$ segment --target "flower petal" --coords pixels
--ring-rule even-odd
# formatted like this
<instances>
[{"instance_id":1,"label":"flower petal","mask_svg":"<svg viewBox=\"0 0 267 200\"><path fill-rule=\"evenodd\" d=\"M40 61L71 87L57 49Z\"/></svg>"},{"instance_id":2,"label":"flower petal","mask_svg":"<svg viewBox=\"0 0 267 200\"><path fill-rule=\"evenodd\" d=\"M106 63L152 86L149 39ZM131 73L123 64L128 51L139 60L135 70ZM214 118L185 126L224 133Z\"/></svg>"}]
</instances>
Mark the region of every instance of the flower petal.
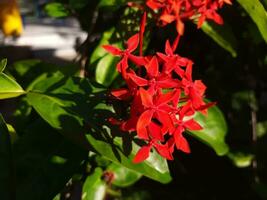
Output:
<instances>
[{"instance_id":1,"label":"flower petal","mask_svg":"<svg viewBox=\"0 0 267 200\"><path fill-rule=\"evenodd\" d=\"M133 160L134 163L138 163L142 162L148 158L149 156L150 151L152 146L150 145L146 146L144 146L139 149Z\"/></svg>"},{"instance_id":2,"label":"flower petal","mask_svg":"<svg viewBox=\"0 0 267 200\"><path fill-rule=\"evenodd\" d=\"M143 131L142 129L147 127L151 122L152 116L153 118L154 111L152 110L148 110L144 112L143 112L139 118L137 122L136 128L137 132L138 135L139 135L138 131L139 132L141 132ZM141 133L140 134L140 136L141 134Z\"/></svg>"},{"instance_id":3,"label":"flower petal","mask_svg":"<svg viewBox=\"0 0 267 200\"><path fill-rule=\"evenodd\" d=\"M103 45L102 47L107 51L112 54L116 56L120 56L122 51L118 48L111 45Z\"/></svg>"},{"instance_id":4,"label":"flower petal","mask_svg":"<svg viewBox=\"0 0 267 200\"><path fill-rule=\"evenodd\" d=\"M126 45L127 43L127 49L129 52L133 52L137 47L139 42L139 35L138 33L134 35L128 39Z\"/></svg>"},{"instance_id":5,"label":"flower petal","mask_svg":"<svg viewBox=\"0 0 267 200\"><path fill-rule=\"evenodd\" d=\"M182 134L183 130L183 128L178 127L175 132L174 135L175 142L176 146L176 148L186 153L190 153L191 152L190 149L189 145L187 141L183 136Z\"/></svg>"},{"instance_id":6,"label":"flower petal","mask_svg":"<svg viewBox=\"0 0 267 200\"><path fill-rule=\"evenodd\" d=\"M153 98L151 94L149 92L142 88L140 88L140 94L143 106L148 107L152 107L154 105L153 102Z\"/></svg>"}]
</instances>

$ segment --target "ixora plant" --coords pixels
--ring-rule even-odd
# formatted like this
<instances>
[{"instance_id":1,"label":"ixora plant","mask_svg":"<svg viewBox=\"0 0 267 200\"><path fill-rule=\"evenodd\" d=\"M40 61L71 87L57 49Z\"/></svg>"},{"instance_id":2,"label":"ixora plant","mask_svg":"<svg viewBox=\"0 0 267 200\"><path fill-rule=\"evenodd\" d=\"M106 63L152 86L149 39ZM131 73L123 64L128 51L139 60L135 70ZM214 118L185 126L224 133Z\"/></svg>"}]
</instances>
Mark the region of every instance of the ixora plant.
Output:
<instances>
[{"instance_id":1,"label":"ixora plant","mask_svg":"<svg viewBox=\"0 0 267 200\"><path fill-rule=\"evenodd\" d=\"M174 154L178 151L190 153L189 138L194 138L207 145L219 156L229 155L229 148L225 141L227 127L223 114L217 106L206 98L206 87L202 80L193 80L193 61L176 53L181 39L187 35L185 25L189 20L193 22L233 56L236 56L236 49L228 40L230 32L224 31L222 18L218 13L225 4L230 5L235 2L228 0L153 0L128 2L123 0L113 1L89 1L83 0L75 1L69 0L50 3L45 8L48 14L55 17L63 17L73 14L80 20L82 28L88 32L88 39L78 48L80 69L76 66L59 67L36 60L28 60L14 63L13 68L6 68L8 60L2 59L0 65L0 99L16 98L11 109L5 113L7 124L1 115L0 122L0 162L6 163L0 174L0 178L5 181L5 185L0 185L0 194L4 194L6 198L15 199L15 195L20 199L68 199L64 194L71 194L72 188L78 185L80 198L87 200L111 197L115 198L121 195L116 188L122 188L132 185L143 176L162 183L169 183L172 179L168 164L178 158ZM157 45L153 45L152 33L154 28L168 31L170 38L164 38L164 50L153 49ZM105 12L121 13L120 23L115 26L110 26L117 18L103 17ZM264 29L253 11L251 16L258 26L262 35L266 36ZM240 4L249 12L252 6L249 0L239 0ZM89 14L91 21L86 23L87 19ZM9 105L9 100L2 102ZM16 190L9 189L15 185Z\"/></svg>"}]
</instances>

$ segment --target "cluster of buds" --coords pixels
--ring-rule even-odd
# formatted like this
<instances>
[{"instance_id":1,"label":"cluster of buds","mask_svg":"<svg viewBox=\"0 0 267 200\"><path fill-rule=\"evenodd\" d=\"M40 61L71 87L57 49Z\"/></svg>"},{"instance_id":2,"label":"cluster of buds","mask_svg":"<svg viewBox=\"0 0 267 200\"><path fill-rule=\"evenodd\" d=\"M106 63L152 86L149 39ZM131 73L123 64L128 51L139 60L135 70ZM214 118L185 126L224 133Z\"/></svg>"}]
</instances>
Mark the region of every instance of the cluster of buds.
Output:
<instances>
[{"instance_id":1,"label":"cluster of buds","mask_svg":"<svg viewBox=\"0 0 267 200\"><path fill-rule=\"evenodd\" d=\"M198 21L198 27L199 29L206 19L210 19L219 24L223 24L223 20L217 12L218 9L222 7L226 4L232 4L232 0L146 0L145 5L146 6L138 5L135 3L129 3L129 5L136 6L143 9L147 7L152 10L158 21L160 26L164 26L170 23L175 22L177 31L182 36L184 32L184 21L189 20L194 20Z\"/></svg>"},{"instance_id":2,"label":"cluster of buds","mask_svg":"<svg viewBox=\"0 0 267 200\"><path fill-rule=\"evenodd\" d=\"M110 93L117 99L130 102L129 118L125 120L111 118L110 122L120 126L121 131L132 132L136 132L138 138L144 141L145 145L140 148L133 161L137 163L141 162L148 158L152 147L163 157L169 160L173 159L174 147L189 154L190 150L188 143L183 135L185 130L201 130L202 128L193 118L195 112L201 112L206 115L207 108L213 105L213 103L205 103L203 99L206 87L201 80L192 80L192 70L193 62L189 59L178 55L174 53L179 41L179 34L172 44L167 40L165 46L165 53L158 52L154 55L142 56L142 41L146 16L144 14L141 24L140 32L132 36L126 43L126 49L122 50L112 45L104 45L103 48L110 53L121 58L117 65L117 69L121 74L126 83L125 88L115 89ZM137 48L139 44L140 50L139 55L133 55ZM135 66L138 70L135 72L131 66Z\"/></svg>"}]
</instances>

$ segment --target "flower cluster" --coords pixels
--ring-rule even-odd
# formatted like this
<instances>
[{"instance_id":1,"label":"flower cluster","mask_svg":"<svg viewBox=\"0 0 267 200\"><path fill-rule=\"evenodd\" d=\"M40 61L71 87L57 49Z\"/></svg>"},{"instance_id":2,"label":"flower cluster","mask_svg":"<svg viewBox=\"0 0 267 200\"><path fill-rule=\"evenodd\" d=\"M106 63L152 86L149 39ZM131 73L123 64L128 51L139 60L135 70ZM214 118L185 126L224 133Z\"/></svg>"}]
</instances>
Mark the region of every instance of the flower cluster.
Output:
<instances>
[{"instance_id":1,"label":"flower cluster","mask_svg":"<svg viewBox=\"0 0 267 200\"><path fill-rule=\"evenodd\" d=\"M182 36L184 32L184 21L197 19L198 23L198 27L199 29L206 19L212 20L219 24L223 24L223 20L217 12L217 10L225 4L232 4L232 0L146 0L146 7L152 10L154 14L158 15L157 19L160 25L164 26L170 23L175 22L177 31Z\"/></svg>"},{"instance_id":2,"label":"flower cluster","mask_svg":"<svg viewBox=\"0 0 267 200\"><path fill-rule=\"evenodd\" d=\"M182 57L174 53L179 41L179 35L172 44L167 40L165 46L165 53L158 52L154 55L143 56L141 51L142 47L142 36L144 31L145 17L143 17L140 33L134 35L127 41L125 51L111 45L104 45L103 48L110 53L121 58L117 65L117 69L121 74L126 83L126 87L114 90L110 93L119 100L127 101L131 103L129 114L129 118L125 120L110 119L111 123L119 125L121 130L129 132L136 132L139 139L144 141L146 145L142 146L137 153L133 161L137 163L141 162L148 158L152 147L162 156L167 159L172 160L175 147L184 152L189 153L190 149L186 140L183 136L184 130L199 130L203 128L193 119L193 115L198 111L205 114L212 103L206 104L203 99L206 87L201 80L192 80L192 69L193 63L190 59ZM140 48L141 46L139 55L133 55L139 44ZM133 65L137 68L137 73L133 69Z\"/></svg>"}]
</instances>

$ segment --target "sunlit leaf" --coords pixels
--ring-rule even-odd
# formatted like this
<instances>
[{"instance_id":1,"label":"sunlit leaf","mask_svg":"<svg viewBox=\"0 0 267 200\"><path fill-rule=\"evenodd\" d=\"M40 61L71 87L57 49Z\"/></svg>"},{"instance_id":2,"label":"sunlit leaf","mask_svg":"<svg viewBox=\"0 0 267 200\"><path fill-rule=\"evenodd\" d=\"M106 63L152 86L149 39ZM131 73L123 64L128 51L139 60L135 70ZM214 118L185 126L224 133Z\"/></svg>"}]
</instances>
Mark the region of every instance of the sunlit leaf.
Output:
<instances>
[{"instance_id":1,"label":"sunlit leaf","mask_svg":"<svg viewBox=\"0 0 267 200\"><path fill-rule=\"evenodd\" d=\"M128 169L127 168L122 166L118 164L112 163L112 164L108 166L107 170L113 173L114 175L114 179L112 182L112 184L120 187L127 187L133 184L141 178L142 176L141 174L135 171Z\"/></svg>"},{"instance_id":2,"label":"sunlit leaf","mask_svg":"<svg viewBox=\"0 0 267 200\"><path fill-rule=\"evenodd\" d=\"M7 64L7 59L2 59L0 62L0 73L3 72Z\"/></svg>"},{"instance_id":3,"label":"sunlit leaf","mask_svg":"<svg viewBox=\"0 0 267 200\"><path fill-rule=\"evenodd\" d=\"M69 16L70 13L69 12L66 8L62 3L54 2L52 3L50 3L45 6L45 10L48 15L52 17L59 18L61 17L65 17Z\"/></svg>"},{"instance_id":4,"label":"sunlit leaf","mask_svg":"<svg viewBox=\"0 0 267 200\"><path fill-rule=\"evenodd\" d=\"M267 28L266 30L267 24L267 13L264 7L260 1L258 0L237 0L239 3L246 11L250 16L252 19L256 24L260 32L266 43L267 43Z\"/></svg>"},{"instance_id":5,"label":"sunlit leaf","mask_svg":"<svg viewBox=\"0 0 267 200\"><path fill-rule=\"evenodd\" d=\"M4 73L0 73L0 99L5 99L10 98L17 97L25 93L24 91L18 83L14 80L5 74Z\"/></svg>"},{"instance_id":6,"label":"sunlit leaf","mask_svg":"<svg viewBox=\"0 0 267 200\"><path fill-rule=\"evenodd\" d=\"M92 174L86 178L83 188L82 200L103 200L105 196L106 190L106 184L101 178L103 174L103 172L101 168L96 168Z\"/></svg>"},{"instance_id":7,"label":"sunlit leaf","mask_svg":"<svg viewBox=\"0 0 267 200\"><path fill-rule=\"evenodd\" d=\"M252 162L252 161L254 157L252 154L247 154L240 152L229 152L227 155L231 160L235 166L242 168L251 166Z\"/></svg>"}]
</instances>

